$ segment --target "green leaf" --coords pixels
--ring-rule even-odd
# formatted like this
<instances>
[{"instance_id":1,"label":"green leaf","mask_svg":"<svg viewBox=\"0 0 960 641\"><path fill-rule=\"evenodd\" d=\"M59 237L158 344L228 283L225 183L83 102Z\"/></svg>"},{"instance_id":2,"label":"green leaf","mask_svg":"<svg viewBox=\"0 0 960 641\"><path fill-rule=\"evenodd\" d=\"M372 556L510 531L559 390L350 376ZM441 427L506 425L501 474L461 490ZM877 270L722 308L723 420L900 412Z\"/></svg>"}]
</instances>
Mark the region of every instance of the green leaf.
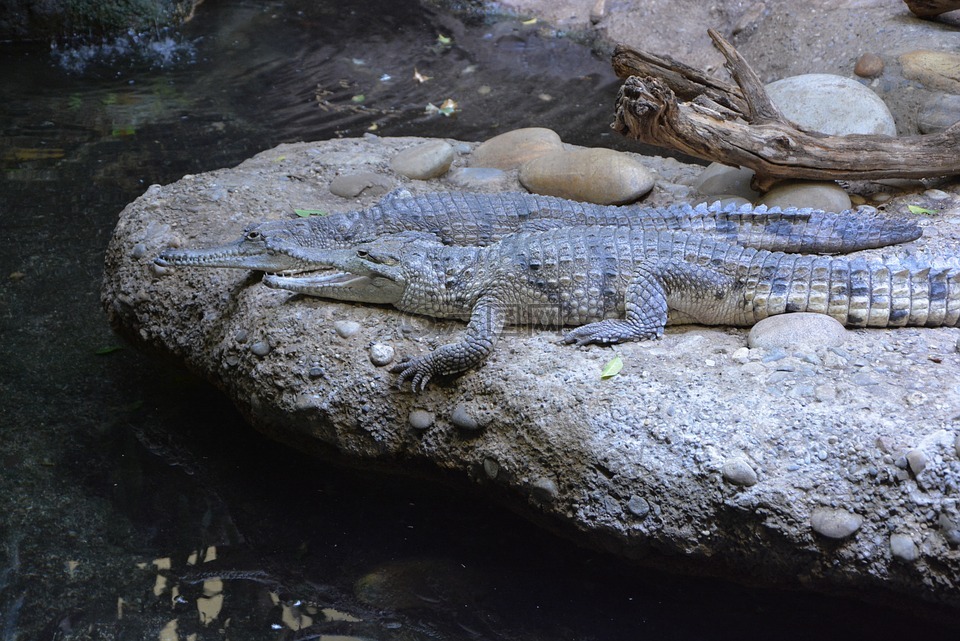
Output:
<instances>
[{"instance_id":1,"label":"green leaf","mask_svg":"<svg viewBox=\"0 0 960 641\"><path fill-rule=\"evenodd\" d=\"M442 34L438 34L437 40L440 45L445 46L450 46L452 43L452 38Z\"/></svg>"},{"instance_id":2,"label":"green leaf","mask_svg":"<svg viewBox=\"0 0 960 641\"><path fill-rule=\"evenodd\" d=\"M601 379L605 380L617 375L623 369L623 361L620 355L617 355L605 365L601 372Z\"/></svg>"},{"instance_id":3,"label":"green leaf","mask_svg":"<svg viewBox=\"0 0 960 641\"><path fill-rule=\"evenodd\" d=\"M358 94L351 97L351 101L355 103L363 103L365 100L365 95L363 94Z\"/></svg>"},{"instance_id":4,"label":"green leaf","mask_svg":"<svg viewBox=\"0 0 960 641\"><path fill-rule=\"evenodd\" d=\"M96 350L95 353L97 355L106 355L124 349L120 346L106 346Z\"/></svg>"},{"instance_id":5,"label":"green leaf","mask_svg":"<svg viewBox=\"0 0 960 641\"><path fill-rule=\"evenodd\" d=\"M320 216L325 216L329 214L326 211L317 209L293 209L297 216L301 217Z\"/></svg>"},{"instance_id":6,"label":"green leaf","mask_svg":"<svg viewBox=\"0 0 960 641\"><path fill-rule=\"evenodd\" d=\"M936 211L925 208L915 205L908 205L908 209L911 213L916 214L933 215L937 213Z\"/></svg>"}]
</instances>

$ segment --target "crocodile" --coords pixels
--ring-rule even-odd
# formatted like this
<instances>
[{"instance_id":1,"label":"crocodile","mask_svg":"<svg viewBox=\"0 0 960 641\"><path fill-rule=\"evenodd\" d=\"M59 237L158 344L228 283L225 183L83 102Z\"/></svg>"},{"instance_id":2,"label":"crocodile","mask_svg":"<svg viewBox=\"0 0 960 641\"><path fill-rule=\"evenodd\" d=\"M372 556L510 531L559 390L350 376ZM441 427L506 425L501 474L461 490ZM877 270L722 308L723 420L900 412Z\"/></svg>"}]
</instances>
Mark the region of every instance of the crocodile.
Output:
<instances>
[{"instance_id":1,"label":"crocodile","mask_svg":"<svg viewBox=\"0 0 960 641\"><path fill-rule=\"evenodd\" d=\"M917 224L910 220L851 212L831 213L818 210L767 208L763 206L677 205L659 208L636 206L602 206L546 196L516 192L486 194L438 192L414 196L396 189L370 209L301 219L263 222L248 229L240 239L225 245L200 249L166 249L154 260L160 266L194 266L243 268L271 272L296 272L313 270L311 251L347 247L388 234L406 231L420 231L435 234L442 242L455 245L486 246L518 231L538 231L574 225L612 225L641 228L651 231L682 231L708 234L739 245L790 252L845 253L915 240L923 233Z\"/></svg>"},{"instance_id":2,"label":"crocodile","mask_svg":"<svg viewBox=\"0 0 960 641\"><path fill-rule=\"evenodd\" d=\"M352 248L316 251L314 258L333 270L298 276L267 274L262 280L265 285L304 294L354 302L389 304L404 312L469 321L463 339L395 365L392 370L420 392L434 376L458 374L478 365L490 355L505 325L574 326L564 336L565 343L606 345L661 337L667 322L749 326L770 315L792 312L824 313L851 327L957 326L960 318L960 268L910 265L768 251L725 243L704 235L607 226L584 226L514 234L486 247L447 246L430 234L409 232L388 236Z\"/></svg>"}]
</instances>

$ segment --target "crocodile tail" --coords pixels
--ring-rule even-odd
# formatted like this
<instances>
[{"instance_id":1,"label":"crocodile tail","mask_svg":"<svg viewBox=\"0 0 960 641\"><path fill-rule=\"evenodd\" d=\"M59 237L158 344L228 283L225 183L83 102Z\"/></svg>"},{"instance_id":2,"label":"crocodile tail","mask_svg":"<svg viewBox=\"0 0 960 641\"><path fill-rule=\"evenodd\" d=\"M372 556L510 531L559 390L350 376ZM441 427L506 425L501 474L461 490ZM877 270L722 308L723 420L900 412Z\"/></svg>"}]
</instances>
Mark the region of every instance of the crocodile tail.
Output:
<instances>
[{"instance_id":1,"label":"crocodile tail","mask_svg":"<svg viewBox=\"0 0 960 641\"><path fill-rule=\"evenodd\" d=\"M752 308L755 320L774 314L802 311L828 314L849 327L946 326L960 326L960 269L953 267L918 266L868 261L863 259L845 260L820 257L774 253L761 256L759 267L750 271L756 283L756 292L748 303Z\"/></svg>"}]
</instances>

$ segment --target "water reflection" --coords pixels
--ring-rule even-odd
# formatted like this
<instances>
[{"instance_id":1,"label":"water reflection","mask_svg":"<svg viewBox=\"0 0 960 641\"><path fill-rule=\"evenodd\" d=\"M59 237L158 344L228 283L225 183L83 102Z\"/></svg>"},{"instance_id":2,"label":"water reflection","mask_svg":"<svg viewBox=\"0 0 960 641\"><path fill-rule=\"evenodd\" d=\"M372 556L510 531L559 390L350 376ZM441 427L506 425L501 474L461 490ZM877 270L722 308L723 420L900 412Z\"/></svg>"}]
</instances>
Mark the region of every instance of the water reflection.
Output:
<instances>
[{"instance_id":1,"label":"water reflection","mask_svg":"<svg viewBox=\"0 0 960 641\"><path fill-rule=\"evenodd\" d=\"M465 24L409 1L345 4L324 2L251 3L232 0L213 4L170 41L182 55L160 67L156 58L83 53L84 69L58 67L73 55L33 46L0 47L0 229L6 242L0 252L0 399L0 641L31 639L617 639L639 636L680 639L767 635L783 639L880 631L884 636L937 627L901 613L805 595L785 595L631 569L608 557L580 550L491 505L455 478L442 485L347 470L324 458L310 457L255 435L218 393L179 370L122 346L106 327L98 299L102 255L120 209L152 184L234 163L281 142L363 134L448 136L476 140L525 124L553 127L570 143L627 146L607 132L616 83L606 63L573 43L516 21ZM449 118L425 109L454 99L460 111Z\"/></svg>"}]
</instances>

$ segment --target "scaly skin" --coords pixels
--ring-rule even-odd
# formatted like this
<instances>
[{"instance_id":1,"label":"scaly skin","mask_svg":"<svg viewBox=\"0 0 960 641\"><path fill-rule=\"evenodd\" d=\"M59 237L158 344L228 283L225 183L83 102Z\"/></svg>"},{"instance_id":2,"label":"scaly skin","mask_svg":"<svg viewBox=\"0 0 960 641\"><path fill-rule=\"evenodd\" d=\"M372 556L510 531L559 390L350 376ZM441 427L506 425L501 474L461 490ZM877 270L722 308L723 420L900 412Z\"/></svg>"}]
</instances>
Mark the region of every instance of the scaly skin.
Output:
<instances>
[{"instance_id":1,"label":"scaly skin","mask_svg":"<svg viewBox=\"0 0 960 641\"><path fill-rule=\"evenodd\" d=\"M602 206L525 193L476 194L449 192L430 193L414 197L403 197L395 191L369 210L302 219L264 222L249 229L242 238L230 244L202 249L167 249L155 261L164 266L229 267L276 272L296 272L314 270L313 251L347 247L382 236L409 230L434 234L447 245L486 246L514 232L544 230L577 225L612 225L641 228L650 231L681 231L703 233L731 243L771 250L810 253L841 253L896 244L919 238L922 230L912 221L846 212L837 214L805 209L727 208L681 205L663 208Z\"/></svg>"},{"instance_id":2,"label":"scaly skin","mask_svg":"<svg viewBox=\"0 0 960 641\"><path fill-rule=\"evenodd\" d=\"M432 377L460 373L478 365L492 352L504 325L573 326L564 341L579 344L609 344L660 337L667 322L748 326L770 315L802 311L828 314L849 327L957 326L960 319L960 269L909 268L898 265L766 251L723 243L701 235L608 227L572 227L548 231L518 233L486 248L445 246L427 234L407 233L384 237L353 249L317 251L326 266L354 275L349 287L341 287L345 275L288 277L267 274L263 282L271 287L335 299L389 303L401 310L434 317L469 320L464 339L395 366L401 383L409 379L415 390L422 390ZM366 283L382 281L374 290Z\"/></svg>"}]
</instances>

